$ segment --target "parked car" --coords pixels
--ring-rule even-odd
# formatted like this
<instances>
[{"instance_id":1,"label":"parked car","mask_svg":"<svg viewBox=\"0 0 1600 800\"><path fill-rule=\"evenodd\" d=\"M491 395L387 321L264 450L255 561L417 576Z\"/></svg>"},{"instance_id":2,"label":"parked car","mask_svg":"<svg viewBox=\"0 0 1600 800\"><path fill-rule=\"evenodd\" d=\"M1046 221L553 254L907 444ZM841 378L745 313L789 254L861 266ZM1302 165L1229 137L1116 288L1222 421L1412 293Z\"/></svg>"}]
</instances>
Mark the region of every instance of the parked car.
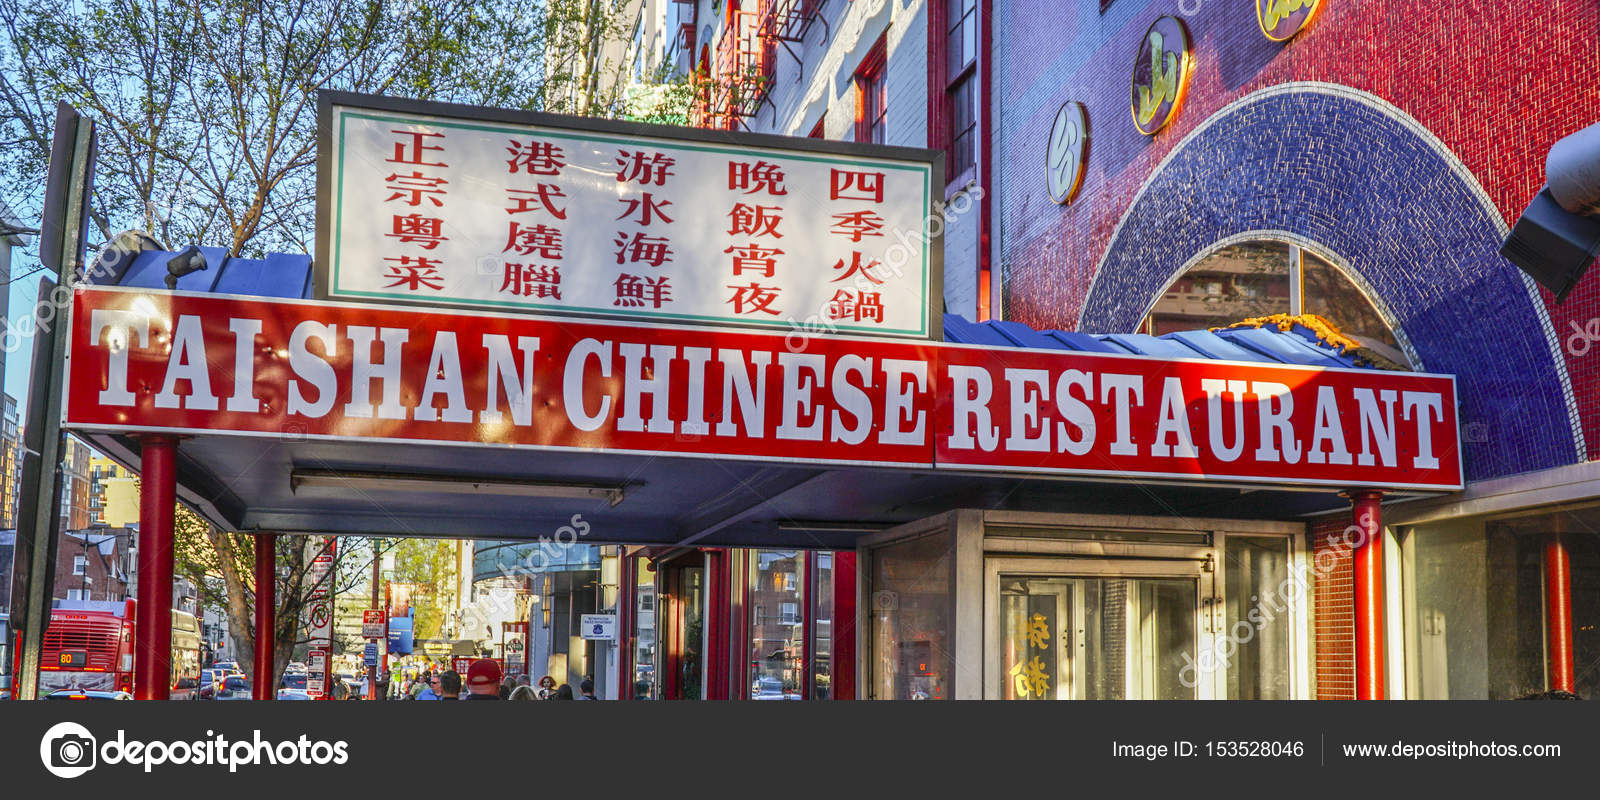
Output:
<instances>
[{"instance_id":1,"label":"parked car","mask_svg":"<svg viewBox=\"0 0 1600 800\"><path fill-rule=\"evenodd\" d=\"M223 679L217 689L215 700L250 700L253 696L250 682L247 678L237 675L231 675Z\"/></svg>"},{"instance_id":2,"label":"parked car","mask_svg":"<svg viewBox=\"0 0 1600 800\"><path fill-rule=\"evenodd\" d=\"M284 701L308 701L312 699L304 689L283 688L278 691L277 696L277 700Z\"/></svg>"},{"instance_id":3,"label":"parked car","mask_svg":"<svg viewBox=\"0 0 1600 800\"><path fill-rule=\"evenodd\" d=\"M212 666L213 669L224 670L230 673L242 673L242 669L237 661L215 661Z\"/></svg>"},{"instance_id":4,"label":"parked car","mask_svg":"<svg viewBox=\"0 0 1600 800\"><path fill-rule=\"evenodd\" d=\"M286 672L280 680L280 690L296 690L303 691L306 689L308 674L303 672L299 673Z\"/></svg>"},{"instance_id":5,"label":"parked car","mask_svg":"<svg viewBox=\"0 0 1600 800\"><path fill-rule=\"evenodd\" d=\"M303 674L308 672L307 665L301 662L289 662L285 669L285 673L294 673Z\"/></svg>"},{"instance_id":6,"label":"parked car","mask_svg":"<svg viewBox=\"0 0 1600 800\"><path fill-rule=\"evenodd\" d=\"M782 700L786 699L781 680L774 677L765 676L757 678L752 686L751 700Z\"/></svg>"},{"instance_id":7,"label":"parked car","mask_svg":"<svg viewBox=\"0 0 1600 800\"><path fill-rule=\"evenodd\" d=\"M130 693L123 691L84 691L68 689L62 689L44 695L43 699L48 700L126 700L130 701L134 699Z\"/></svg>"}]
</instances>

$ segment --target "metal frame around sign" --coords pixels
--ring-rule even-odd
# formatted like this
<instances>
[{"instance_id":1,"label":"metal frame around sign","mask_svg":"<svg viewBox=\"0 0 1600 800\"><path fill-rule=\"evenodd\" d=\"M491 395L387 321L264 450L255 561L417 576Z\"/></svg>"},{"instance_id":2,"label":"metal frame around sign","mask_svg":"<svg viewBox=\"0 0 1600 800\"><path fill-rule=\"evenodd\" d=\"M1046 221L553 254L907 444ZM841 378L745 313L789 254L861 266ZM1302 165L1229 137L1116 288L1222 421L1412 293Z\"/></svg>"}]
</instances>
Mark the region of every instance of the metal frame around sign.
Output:
<instances>
[{"instance_id":1,"label":"metal frame around sign","mask_svg":"<svg viewBox=\"0 0 1600 800\"><path fill-rule=\"evenodd\" d=\"M316 241L313 262L313 300L348 302L357 298L331 295L332 243L334 190L333 124L335 107L446 118L470 122L546 127L581 134L646 137L690 144L741 147L805 154L859 157L926 164L930 171L927 216L942 212L939 187L944 187L944 153L940 150L632 122L609 119L398 98L319 89L317 115ZM881 334L879 338L943 340L943 226L921 232L928 235L924 317L926 330L923 336L898 332ZM518 306L507 304L490 308L514 313L545 314L592 319L641 321L650 317L569 311L552 308L531 308L519 312ZM427 301L384 297L381 302L428 308L457 308L486 311L483 304L445 299ZM774 332L782 327L743 325L735 321L695 320L687 324L730 329ZM809 322L793 323L791 329L805 335L828 334L831 326L819 321L814 327ZM663 323L684 324L683 320L659 317ZM850 333L871 335L870 331L851 328Z\"/></svg>"}]
</instances>

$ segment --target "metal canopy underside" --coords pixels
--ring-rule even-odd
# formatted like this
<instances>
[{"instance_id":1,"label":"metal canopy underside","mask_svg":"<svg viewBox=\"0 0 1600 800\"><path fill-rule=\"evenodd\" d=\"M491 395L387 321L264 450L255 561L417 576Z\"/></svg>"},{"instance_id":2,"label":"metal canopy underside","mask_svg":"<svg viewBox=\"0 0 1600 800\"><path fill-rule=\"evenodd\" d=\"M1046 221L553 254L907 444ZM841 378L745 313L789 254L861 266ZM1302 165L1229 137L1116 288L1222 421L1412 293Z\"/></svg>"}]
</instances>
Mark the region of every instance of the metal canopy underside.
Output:
<instances>
[{"instance_id":1,"label":"metal canopy underside","mask_svg":"<svg viewBox=\"0 0 1600 800\"><path fill-rule=\"evenodd\" d=\"M178 448L178 498L220 527L250 531L535 540L552 537L578 513L590 526L587 543L735 545L795 548L848 548L865 533L960 508L1065 513L1288 519L1350 507L1334 490L1170 483L1107 476L1102 480L963 473L929 469L855 468L657 455L519 450L464 446L246 438L220 435L184 438ZM1326 347L1307 331L1280 332L1271 328L1182 332L1162 336L1036 331L1014 322L971 323L956 315L944 315L945 340L958 343L1344 367L1359 365L1352 356ZM269 297L308 297L311 262L306 256L272 254L261 260L228 258L221 249L203 249L209 268L180 278L179 289ZM464 478L535 484L574 483L623 488L622 502L475 491L456 482ZM165 264L175 253L132 249L107 267L99 284L165 289ZM382 481L324 479L295 488L291 477L296 473L403 473L436 476L438 484L384 488ZM93 446L137 472L139 468L138 442L129 436L86 434Z\"/></svg>"},{"instance_id":2,"label":"metal canopy underside","mask_svg":"<svg viewBox=\"0 0 1600 800\"><path fill-rule=\"evenodd\" d=\"M578 513L590 526L587 543L680 544L846 549L862 534L959 508L1044 512L1284 519L1349 507L1332 489L1301 491L1243 486L1177 485L1128 479L1100 481L954 473L924 469L839 468L684 457L555 452L427 445L248 439L223 435L185 438L179 444L179 498L216 524L233 530L490 539L550 539ZM298 472L415 474L531 483L580 483L623 488L623 499L613 507L606 499L535 497L479 492L446 482L386 489L369 481L343 485L336 479L295 487L290 477ZM138 443L129 437L95 434L88 437L94 447L138 470Z\"/></svg>"}]
</instances>

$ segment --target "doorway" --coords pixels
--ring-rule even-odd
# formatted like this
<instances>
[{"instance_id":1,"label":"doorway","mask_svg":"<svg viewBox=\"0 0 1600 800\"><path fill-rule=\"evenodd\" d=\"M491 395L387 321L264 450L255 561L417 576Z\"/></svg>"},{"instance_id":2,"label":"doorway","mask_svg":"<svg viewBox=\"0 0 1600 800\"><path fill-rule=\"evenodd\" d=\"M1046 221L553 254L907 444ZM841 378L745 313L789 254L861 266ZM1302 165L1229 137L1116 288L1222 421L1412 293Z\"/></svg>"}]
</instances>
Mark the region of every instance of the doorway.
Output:
<instances>
[{"instance_id":1,"label":"doorway","mask_svg":"<svg viewBox=\"0 0 1600 800\"><path fill-rule=\"evenodd\" d=\"M1212 574L1197 560L1135 560L1079 558L991 558L986 560L985 627L988 632L985 698L1023 700L1208 699L1214 695L1214 677L1198 656L1210 645L1205 616L1214 604Z\"/></svg>"},{"instance_id":2,"label":"doorway","mask_svg":"<svg viewBox=\"0 0 1600 800\"><path fill-rule=\"evenodd\" d=\"M658 619L660 624L657 673L661 698L671 700L697 700L705 698L707 580L705 555L696 550L657 564Z\"/></svg>"}]
</instances>

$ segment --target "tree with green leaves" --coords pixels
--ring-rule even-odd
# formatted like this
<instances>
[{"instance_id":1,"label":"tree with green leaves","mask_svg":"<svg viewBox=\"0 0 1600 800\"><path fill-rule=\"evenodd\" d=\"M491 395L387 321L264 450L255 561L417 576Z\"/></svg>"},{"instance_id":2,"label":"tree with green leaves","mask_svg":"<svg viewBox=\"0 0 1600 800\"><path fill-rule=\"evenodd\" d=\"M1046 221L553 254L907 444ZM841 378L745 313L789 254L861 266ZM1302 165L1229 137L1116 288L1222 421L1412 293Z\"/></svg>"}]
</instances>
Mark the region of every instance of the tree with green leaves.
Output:
<instances>
[{"instance_id":1,"label":"tree with green leaves","mask_svg":"<svg viewBox=\"0 0 1600 800\"><path fill-rule=\"evenodd\" d=\"M101 147L90 209L101 242L128 227L143 230L167 247L193 243L225 246L230 255L258 256L267 251L309 252L314 242L316 92L327 89L597 116L683 119L687 92L639 93L629 50L642 5L618 0L547 0L541 3L465 0L173 0L0 0L0 195L19 211L38 207L57 100L66 100L99 123Z\"/></svg>"},{"instance_id":2,"label":"tree with green leaves","mask_svg":"<svg viewBox=\"0 0 1600 800\"><path fill-rule=\"evenodd\" d=\"M675 89L639 92L630 48L643 6L635 0L285 0L268 4L252 0L0 0L0 197L23 215L38 218L57 101L65 100L98 123L100 148L90 206L91 250L125 229L141 229L169 249L192 243L225 247L230 255L256 257L266 252L310 252L314 241L317 91L329 89L512 108L668 122L685 119L688 94ZM193 579L209 604L224 611L245 663L253 663L254 553L250 535L215 529L185 511L178 522L178 572ZM304 631L300 610L310 563L302 538L279 537L277 560L279 579L275 658L280 670ZM371 559L387 545L375 543L342 551ZM418 572L437 580L437 565Z\"/></svg>"}]
</instances>

